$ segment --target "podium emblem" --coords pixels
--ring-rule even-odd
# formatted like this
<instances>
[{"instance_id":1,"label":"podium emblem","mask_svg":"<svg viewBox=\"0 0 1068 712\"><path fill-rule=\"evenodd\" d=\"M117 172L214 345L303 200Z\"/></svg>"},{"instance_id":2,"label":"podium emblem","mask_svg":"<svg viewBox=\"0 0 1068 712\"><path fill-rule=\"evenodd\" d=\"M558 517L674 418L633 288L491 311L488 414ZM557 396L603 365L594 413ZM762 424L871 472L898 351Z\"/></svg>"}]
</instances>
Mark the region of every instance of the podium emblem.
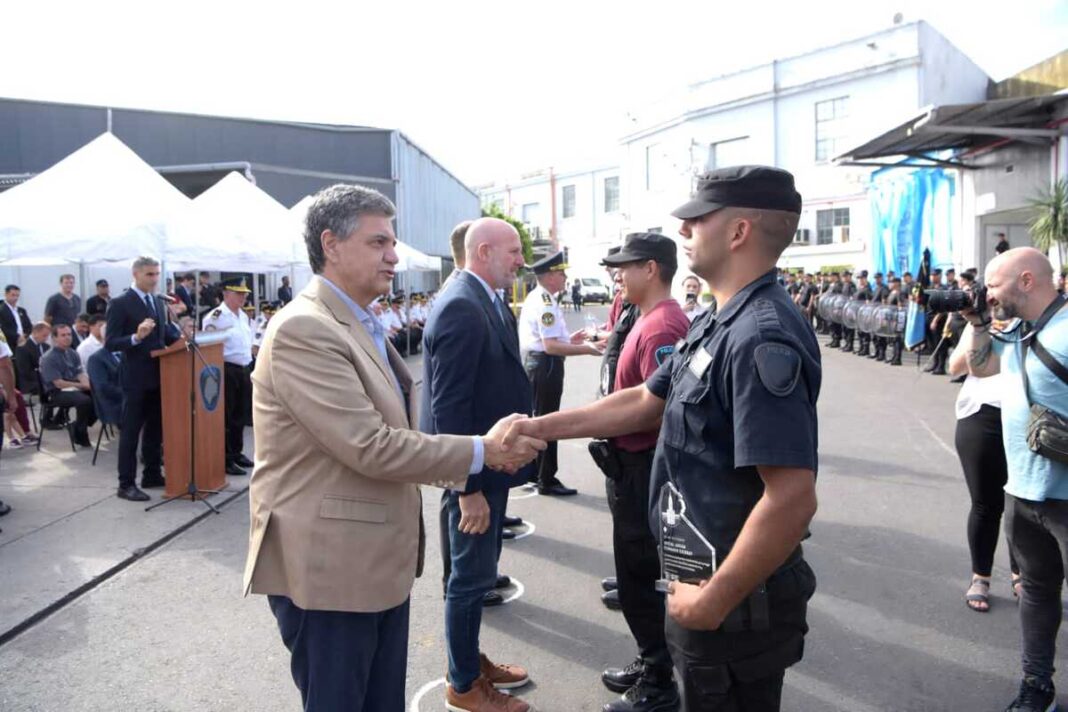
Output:
<instances>
[{"instance_id":1,"label":"podium emblem","mask_svg":"<svg viewBox=\"0 0 1068 712\"><path fill-rule=\"evenodd\" d=\"M661 489L658 507L660 523L659 533L659 549L662 572L661 578L656 585L657 590L666 592L671 581L695 584L711 577L715 571L717 563L715 549L704 536L692 523L686 515L686 502L681 492L669 481Z\"/></svg>"},{"instance_id":2,"label":"podium emblem","mask_svg":"<svg viewBox=\"0 0 1068 712\"><path fill-rule=\"evenodd\" d=\"M213 412L217 408L221 393L221 379L222 375L220 370L217 366L211 365L206 365L200 370L199 383L201 394L205 409L209 412Z\"/></svg>"}]
</instances>

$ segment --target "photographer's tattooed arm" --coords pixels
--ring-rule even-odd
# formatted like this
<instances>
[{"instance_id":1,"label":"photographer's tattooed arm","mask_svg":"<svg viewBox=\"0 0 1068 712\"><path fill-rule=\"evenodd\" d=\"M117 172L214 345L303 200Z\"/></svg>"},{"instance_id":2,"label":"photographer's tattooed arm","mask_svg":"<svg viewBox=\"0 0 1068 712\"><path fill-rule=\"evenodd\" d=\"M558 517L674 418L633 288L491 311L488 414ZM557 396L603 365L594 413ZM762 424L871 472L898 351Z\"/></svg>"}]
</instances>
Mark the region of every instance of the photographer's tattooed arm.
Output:
<instances>
[{"instance_id":1,"label":"photographer's tattooed arm","mask_svg":"<svg viewBox=\"0 0 1068 712\"><path fill-rule=\"evenodd\" d=\"M977 326L969 321L963 332L959 343L950 357L949 364L950 374L959 375L966 373L979 377L985 377L994 375L1000 372L1000 357L993 350L993 343L989 324Z\"/></svg>"}]
</instances>

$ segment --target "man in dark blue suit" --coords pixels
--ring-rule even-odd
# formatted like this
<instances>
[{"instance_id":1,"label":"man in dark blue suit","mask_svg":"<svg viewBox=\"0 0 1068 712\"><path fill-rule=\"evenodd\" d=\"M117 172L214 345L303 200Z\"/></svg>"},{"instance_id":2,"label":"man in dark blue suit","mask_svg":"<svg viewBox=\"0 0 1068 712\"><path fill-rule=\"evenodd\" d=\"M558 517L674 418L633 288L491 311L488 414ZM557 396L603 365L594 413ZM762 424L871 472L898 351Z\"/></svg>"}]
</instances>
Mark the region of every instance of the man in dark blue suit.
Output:
<instances>
[{"instance_id":1,"label":"man in dark blue suit","mask_svg":"<svg viewBox=\"0 0 1068 712\"><path fill-rule=\"evenodd\" d=\"M121 383L121 356L101 348L90 356L86 365L86 371L89 377L98 417L105 423L120 424L122 415L124 399L124 394Z\"/></svg>"},{"instance_id":2,"label":"man in dark blue suit","mask_svg":"<svg viewBox=\"0 0 1068 712\"><path fill-rule=\"evenodd\" d=\"M510 287L524 260L518 233L505 221L485 217L472 223L465 238L466 266L437 300L424 330L424 384L420 428L426 433L477 434L510 413L530 413L531 391L521 359L514 318L497 292ZM448 654L447 705L453 710L504 709L498 689L520 687L528 682L527 672L518 666L494 664L478 650L483 596L493 588L497 578L497 560L501 545L502 523L510 487L521 485L527 479L485 469L468 478L466 489L448 493L448 525L452 565L446 592L446 638ZM526 704L513 699L507 710L526 711Z\"/></svg>"},{"instance_id":3,"label":"man in dark blue suit","mask_svg":"<svg viewBox=\"0 0 1068 712\"><path fill-rule=\"evenodd\" d=\"M195 281L193 273L186 273L177 276L177 285L175 289L175 294L178 298L186 307L186 315L194 316L195 311L192 290Z\"/></svg>"},{"instance_id":4,"label":"man in dark blue suit","mask_svg":"<svg viewBox=\"0 0 1068 712\"><path fill-rule=\"evenodd\" d=\"M143 462L142 488L163 487L162 462L162 435L159 362L150 355L153 350L161 349L180 338L177 328L169 322L168 305L155 293L160 277L160 262L150 257L139 257L133 264L134 285L121 296L112 300L107 313L105 350L123 353L121 383L126 399L121 424L118 465L119 480L118 497L132 501L146 501L151 498L136 486L137 445L140 436Z\"/></svg>"}]
</instances>

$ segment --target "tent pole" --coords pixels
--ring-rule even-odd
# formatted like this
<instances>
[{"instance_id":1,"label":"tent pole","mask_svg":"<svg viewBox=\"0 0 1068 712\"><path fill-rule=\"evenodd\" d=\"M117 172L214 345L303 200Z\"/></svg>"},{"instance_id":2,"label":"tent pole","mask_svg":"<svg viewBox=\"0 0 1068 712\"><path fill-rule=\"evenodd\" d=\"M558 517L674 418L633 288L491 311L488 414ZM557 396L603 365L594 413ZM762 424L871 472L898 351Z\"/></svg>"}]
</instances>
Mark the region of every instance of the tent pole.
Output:
<instances>
[{"instance_id":1,"label":"tent pole","mask_svg":"<svg viewBox=\"0 0 1068 712\"><path fill-rule=\"evenodd\" d=\"M79 291L82 304L83 308L87 298L85 294L87 274L86 266L84 260L79 260L78 265L79 265L78 274Z\"/></svg>"}]
</instances>

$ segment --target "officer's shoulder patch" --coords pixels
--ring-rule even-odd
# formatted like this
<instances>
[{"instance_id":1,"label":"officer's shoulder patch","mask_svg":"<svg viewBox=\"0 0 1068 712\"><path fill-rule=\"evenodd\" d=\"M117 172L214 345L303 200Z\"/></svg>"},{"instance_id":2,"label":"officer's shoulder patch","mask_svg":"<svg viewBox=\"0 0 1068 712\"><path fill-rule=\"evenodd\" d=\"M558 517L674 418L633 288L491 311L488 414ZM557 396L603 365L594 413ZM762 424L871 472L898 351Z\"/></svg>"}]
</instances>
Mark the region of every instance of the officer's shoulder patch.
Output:
<instances>
[{"instance_id":1,"label":"officer's shoulder patch","mask_svg":"<svg viewBox=\"0 0 1068 712\"><path fill-rule=\"evenodd\" d=\"M213 324L209 324L204 327L205 332L206 331L216 331L217 327Z\"/></svg>"},{"instance_id":2,"label":"officer's shoulder patch","mask_svg":"<svg viewBox=\"0 0 1068 712\"><path fill-rule=\"evenodd\" d=\"M676 350L676 346L674 344L670 345L662 346L655 351L655 359L658 366L663 364Z\"/></svg>"},{"instance_id":3,"label":"officer's shoulder patch","mask_svg":"<svg viewBox=\"0 0 1068 712\"><path fill-rule=\"evenodd\" d=\"M222 312L221 313L221 309L217 309L212 312L212 317L216 318L220 316Z\"/></svg>"},{"instance_id":4,"label":"officer's shoulder patch","mask_svg":"<svg viewBox=\"0 0 1068 712\"><path fill-rule=\"evenodd\" d=\"M552 326L555 322L555 316L552 311L547 311L542 314L541 319L542 324L547 327Z\"/></svg>"},{"instance_id":5,"label":"officer's shoulder patch","mask_svg":"<svg viewBox=\"0 0 1068 712\"><path fill-rule=\"evenodd\" d=\"M766 389L775 396L784 397L792 393L796 386L800 377L802 364L800 356L795 349L785 344L774 342L765 342L758 345L754 350L754 359L759 377Z\"/></svg>"}]
</instances>

